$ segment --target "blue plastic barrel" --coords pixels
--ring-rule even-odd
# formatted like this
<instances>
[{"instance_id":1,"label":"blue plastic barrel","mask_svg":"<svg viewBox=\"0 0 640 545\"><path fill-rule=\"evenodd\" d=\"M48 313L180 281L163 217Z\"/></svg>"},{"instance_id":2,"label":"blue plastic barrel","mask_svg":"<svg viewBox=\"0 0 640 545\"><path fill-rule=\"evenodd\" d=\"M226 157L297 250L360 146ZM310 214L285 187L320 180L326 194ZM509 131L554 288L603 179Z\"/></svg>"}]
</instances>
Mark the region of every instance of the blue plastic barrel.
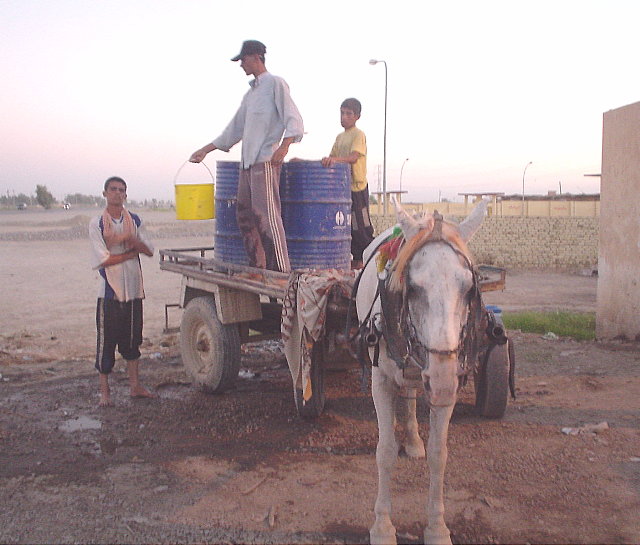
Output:
<instances>
[{"instance_id":1,"label":"blue plastic barrel","mask_svg":"<svg viewBox=\"0 0 640 545\"><path fill-rule=\"evenodd\" d=\"M318 269L339 268L348 269L350 265L351 213L350 167L343 163L326 169L319 161L296 161L283 164L280 180L280 193L283 222L292 269L314 268ZM237 190L239 178L239 162L229 161L218 161L216 167L215 202L216 225L214 243L214 257L232 264L248 265L248 260L236 219L237 199Z\"/></svg>"},{"instance_id":2,"label":"blue plastic barrel","mask_svg":"<svg viewBox=\"0 0 640 545\"><path fill-rule=\"evenodd\" d=\"M233 264L248 265L248 260L236 219L237 199L237 193L240 163L236 161L217 161L216 168L215 201L215 217L214 254L215 258Z\"/></svg>"},{"instance_id":3,"label":"blue plastic barrel","mask_svg":"<svg viewBox=\"0 0 640 545\"><path fill-rule=\"evenodd\" d=\"M333 167L324 168L319 161L295 161L284 164L280 185L280 192L284 228L286 235L290 262L293 269L315 268L320 269L336 268L341 269L348 269L350 265L351 217L350 167L346 164L338 164Z\"/></svg>"}]
</instances>

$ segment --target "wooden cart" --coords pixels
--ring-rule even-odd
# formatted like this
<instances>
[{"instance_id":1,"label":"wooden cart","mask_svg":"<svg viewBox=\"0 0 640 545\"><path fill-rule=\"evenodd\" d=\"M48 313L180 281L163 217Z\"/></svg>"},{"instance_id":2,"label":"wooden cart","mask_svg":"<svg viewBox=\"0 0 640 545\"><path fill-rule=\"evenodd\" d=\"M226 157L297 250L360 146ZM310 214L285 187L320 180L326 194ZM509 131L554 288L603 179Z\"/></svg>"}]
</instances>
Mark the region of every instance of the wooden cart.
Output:
<instances>
[{"instance_id":1,"label":"wooden cart","mask_svg":"<svg viewBox=\"0 0 640 545\"><path fill-rule=\"evenodd\" d=\"M180 326L180 350L183 363L194 384L206 391L217 393L224 391L232 386L239 373L241 344L271 338L279 338L282 308L287 288L288 274L224 262L213 257L213 247L160 250L160 269L182 275L182 286L179 306L184 309ZM355 311L347 312L352 302L350 298L332 293L328 304L323 336L311 349L311 377L313 396L303 403L301 388L294 387L294 397L298 413L304 418L314 418L322 413L325 401L324 372L329 362L349 360L356 364L347 351L345 334L347 316L357 326ZM509 344L493 349L481 366L481 376L476 377L476 404L481 414L490 417L500 417L504 412L508 395ZM505 289L505 270L495 267L479 266L481 291Z\"/></svg>"}]
</instances>

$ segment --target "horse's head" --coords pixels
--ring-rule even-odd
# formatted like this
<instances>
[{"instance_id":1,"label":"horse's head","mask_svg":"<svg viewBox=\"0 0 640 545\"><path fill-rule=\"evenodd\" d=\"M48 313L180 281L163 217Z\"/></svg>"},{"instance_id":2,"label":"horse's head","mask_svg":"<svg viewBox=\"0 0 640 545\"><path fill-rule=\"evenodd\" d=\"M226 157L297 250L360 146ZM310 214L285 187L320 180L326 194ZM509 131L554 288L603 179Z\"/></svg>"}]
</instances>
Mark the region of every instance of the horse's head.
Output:
<instances>
[{"instance_id":1,"label":"horse's head","mask_svg":"<svg viewBox=\"0 0 640 545\"><path fill-rule=\"evenodd\" d=\"M408 215L400 205L396 205L397 216L406 241L399 253L392 269L389 289L391 293L401 297L403 309L400 328L408 338L412 357L423 367L422 375L429 394L429 402L435 406L454 404L458 385L460 351L462 347L462 333L468 319L470 306L478 288L469 251L466 244L479 227L486 212L486 202L477 206L469 217L458 225L443 220L437 212L416 219Z\"/></svg>"}]
</instances>

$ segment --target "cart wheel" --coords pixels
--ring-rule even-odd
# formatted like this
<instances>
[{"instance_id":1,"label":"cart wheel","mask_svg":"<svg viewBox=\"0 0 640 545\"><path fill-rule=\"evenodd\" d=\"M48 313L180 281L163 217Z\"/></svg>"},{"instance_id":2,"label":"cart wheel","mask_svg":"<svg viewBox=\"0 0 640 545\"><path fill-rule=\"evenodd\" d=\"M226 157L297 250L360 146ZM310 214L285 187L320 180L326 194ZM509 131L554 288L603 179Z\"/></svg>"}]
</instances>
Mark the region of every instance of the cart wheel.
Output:
<instances>
[{"instance_id":1,"label":"cart wheel","mask_svg":"<svg viewBox=\"0 0 640 545\"><path fill-rule=\"evenodd\" d=\"M240 340L237 325L224 325L218 320L214 299L210 296L201 296L193 299L188 303L183 315L180 328L180 349L183 363L194 384L201 389L213 393L220 393L232 386L238 374L240 366Z\"/></svg>"},{"instance_id":2,"label":"cart wheel","mask_svg":"<svg viewBox=\"0 0 640 545\"><path fill-rule=\"evenodd\" d=\"M486 363L481 367L474 381L476 396L475 406L480 415L487 418L500 418L505 414L509 389L509 357L511 341L507 340L506 344L493 346L486 357Z\"/></svg>"},{"instance_id":3,"label":"cart wheel","mask_svg":"<svg viewBox=\"0 0 640 545\"><path fill-rule=\"evenodd\" d=\"M308 401L304 402L302 389L294 386L294 397L297 411L300 417L304 419L314 419L318 417L322 414L325 403L324 374L324 364L325 356L324 343L321 341L314 343L311 354L311 369L310 376L312 391L312 396Z\"/></svg>"}]
</instances>

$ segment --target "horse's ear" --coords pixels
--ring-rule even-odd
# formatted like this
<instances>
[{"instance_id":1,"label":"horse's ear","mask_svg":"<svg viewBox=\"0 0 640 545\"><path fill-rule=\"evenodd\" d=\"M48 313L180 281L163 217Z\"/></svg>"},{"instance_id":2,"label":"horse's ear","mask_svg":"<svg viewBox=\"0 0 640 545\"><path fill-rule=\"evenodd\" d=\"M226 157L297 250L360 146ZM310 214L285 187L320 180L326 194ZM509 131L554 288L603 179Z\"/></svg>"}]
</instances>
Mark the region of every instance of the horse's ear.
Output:
<instances>
[{"instance_id":1,"label":"horse's ear","mask_svg":"<svg viewBox=\"0 0 640 545\"><path fill-rule=\"evenodd\" d=\"M412 238L420 229L418 222L406 212L399 202L395 198L391 198L394 204L396 209L397 220L403 232L405 239L408 240Z\"/></svg>"},{"instance_id":2,"label":"horse's ear","mask_svg":"<svg viewBox=\"0 0 640 545\"><path fill-rule=\"evenodd\" d=\"M479 204L475 206L471 213L457 226L463 239L466 243L470 240L480 227L487 213L487 208L489 203L489 199L483 199Z\"/></svg>"}]
</instances>

